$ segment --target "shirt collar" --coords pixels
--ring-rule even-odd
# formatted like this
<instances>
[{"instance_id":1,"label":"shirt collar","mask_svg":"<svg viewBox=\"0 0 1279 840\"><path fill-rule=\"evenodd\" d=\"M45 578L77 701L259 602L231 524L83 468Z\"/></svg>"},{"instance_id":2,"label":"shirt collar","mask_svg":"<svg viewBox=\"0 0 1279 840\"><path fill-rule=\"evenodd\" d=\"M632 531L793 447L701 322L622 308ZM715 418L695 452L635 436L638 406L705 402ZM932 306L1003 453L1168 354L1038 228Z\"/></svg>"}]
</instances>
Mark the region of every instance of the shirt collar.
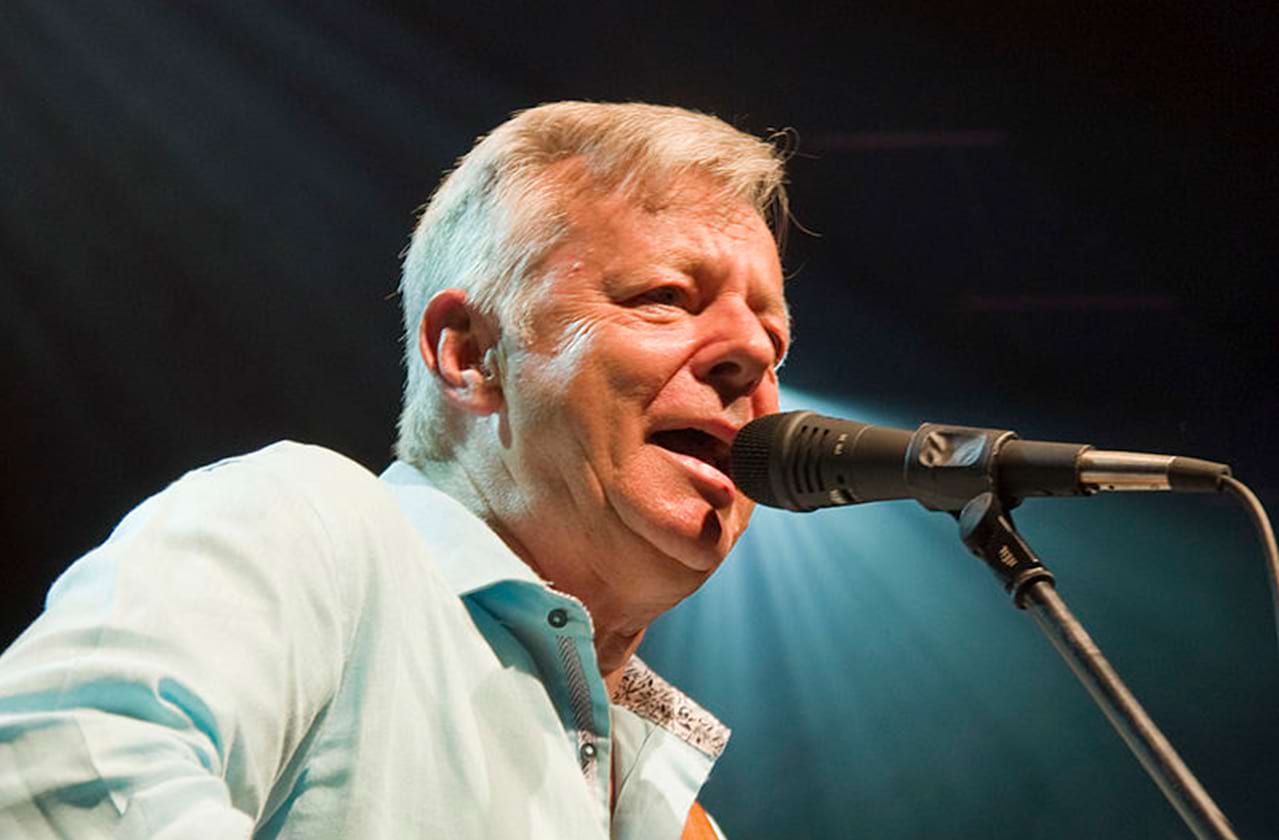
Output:
<instances>
[{"instance_id":1,"label":"shirt collar","mask_svg":"<svg viewBox=\"0 0 1279 840\"><path fill-rule=\"evenodd\" d=\"M670 733L713 759L717 759L725 748L732 731L717 718L655 672L637 656L632 656L627 665L615 702Z\"/></svg>"},{"instance_id":2,"label":"shirt collar","mask_svg":"<svg viewBox=\"0 0 1279 840\"><path fill-rule=\"evenodd\" d=\"M457 500L433 486L420 470L402 461L395 461L381 475L381 480L387 484L401 508L438 562L446 582L459 598L507 581L529 583L544 587L549 586L499 538L490 527Z\"/></svg>"}]
</instances>

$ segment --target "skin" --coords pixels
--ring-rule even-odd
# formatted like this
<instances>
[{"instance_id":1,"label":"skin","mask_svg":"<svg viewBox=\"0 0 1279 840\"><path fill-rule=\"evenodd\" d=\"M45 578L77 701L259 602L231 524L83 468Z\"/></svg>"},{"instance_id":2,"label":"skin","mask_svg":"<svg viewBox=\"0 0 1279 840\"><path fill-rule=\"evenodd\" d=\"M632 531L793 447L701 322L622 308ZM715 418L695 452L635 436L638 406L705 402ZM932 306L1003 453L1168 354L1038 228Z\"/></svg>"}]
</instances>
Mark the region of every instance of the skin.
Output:
<instances>
[{"instance_id":1,"label":"skin","mask_svg":"<svg viewBox=\"0 0 1279 840\"><path fill-rule=\"evenodd\" d=\"M707 180L694 174L678 181L656 201L637 204L618 194L583 188L565 191L569 235L539 264L528 299L529 328L517 332L485 321L457 288L441 291L428 303L419 336L421 353L449 402L472 420L455 462L436 480L486 521L523 560L554 587L581 600L592 614L600 670L613 691L650 621L696 590L720 564L748 523L754 505L717 468L653 442L654 432L692 427L728 444L744 423L777 410L777 365L785 352L790 335L780 262L768 228L751 206L724 200Z\"/></svg>"}]
</instances>

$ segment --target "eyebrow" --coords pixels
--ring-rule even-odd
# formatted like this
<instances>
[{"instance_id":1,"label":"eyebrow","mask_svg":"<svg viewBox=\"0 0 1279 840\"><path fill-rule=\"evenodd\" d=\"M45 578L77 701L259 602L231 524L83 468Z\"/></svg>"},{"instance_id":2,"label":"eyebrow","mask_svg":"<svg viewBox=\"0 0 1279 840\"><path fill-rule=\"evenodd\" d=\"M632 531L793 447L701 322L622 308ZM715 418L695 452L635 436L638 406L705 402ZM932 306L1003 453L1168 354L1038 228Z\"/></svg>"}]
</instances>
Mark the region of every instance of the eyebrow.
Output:
<instances>
[{"instance_id":1,"label":"eyebrow","mask_svg":"<svg viewBox=\"0 0 1279 840\"><path fill-rule=\"evenodd\" d=\"M658 261L641 266L635 266L604 272L602 276L603 287L610 292L631 284L642 284L656 277L668 276L673 273L688 277L700 284L709 280L713 282L727 272L714 267L714 261L707 259L706 255L695 248L674 247L660 256ZM785 331L786 353L793 342L791 335L793 321L790 306L785 294L786 276L782 273L782 292L776 303L772 302L760 309L752 308L761 315L779 318Z\"/></svg>"}]
</instances>

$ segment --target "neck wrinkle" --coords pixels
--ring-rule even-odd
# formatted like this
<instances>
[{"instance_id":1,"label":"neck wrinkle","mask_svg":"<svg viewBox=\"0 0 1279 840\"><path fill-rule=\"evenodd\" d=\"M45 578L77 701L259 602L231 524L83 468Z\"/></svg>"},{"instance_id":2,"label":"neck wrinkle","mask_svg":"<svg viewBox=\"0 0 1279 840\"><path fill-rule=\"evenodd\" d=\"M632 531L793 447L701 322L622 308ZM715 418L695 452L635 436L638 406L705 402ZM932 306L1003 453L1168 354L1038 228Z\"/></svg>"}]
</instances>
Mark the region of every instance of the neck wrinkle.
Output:
<instances>
[{"instance_id":1,"label":"neck wrinkle","mask_svg":"<svg viewBox=\"0 0 1279 840\"><path fill-rule=\"evenodd\" d=\"M463 461L435 462L420 468L437 488L449 494L489 526L507 547L539 577L554 589L578 600L586 607L594 627L594 644L601 673L611 695L616 693L628 665L651 622L659 615L678 603L636 606L610 590L608 582L598 577L587 562L575 562L573 558L562 559L589 576L585 581L579 579L566 585L552 570L538 561L534 553L495 512L495 508L482 488L492 483L477 481Z\"/></svg>"}]
</instances>

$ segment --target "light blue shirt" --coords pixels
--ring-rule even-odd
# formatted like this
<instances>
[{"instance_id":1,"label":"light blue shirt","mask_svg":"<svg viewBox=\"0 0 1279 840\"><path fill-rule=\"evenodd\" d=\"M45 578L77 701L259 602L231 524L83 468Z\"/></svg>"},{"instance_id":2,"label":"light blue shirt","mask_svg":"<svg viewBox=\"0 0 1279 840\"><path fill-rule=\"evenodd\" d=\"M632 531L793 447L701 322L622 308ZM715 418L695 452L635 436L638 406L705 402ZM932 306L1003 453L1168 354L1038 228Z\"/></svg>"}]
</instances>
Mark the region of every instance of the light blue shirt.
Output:
<instances>
[{"instance_id":1,"label":"light blue shirt","mask_svg":"<svg viewBox=\"0 0 1279 840\"><path fill-rule=\"evenodd\" d=\"M192 472L130 513L104 544L79 560L53 585L42 616L0 657L0 837L327 838L674 838L729 734L720 723L634 659L611 703L595 659L591 619L580 601L550 589L481 521L407 465L396 463L380 478L325 448L283 443ZM618 781L615 807L610 814L610 766Z\"/></svg>"}]
</instances>

